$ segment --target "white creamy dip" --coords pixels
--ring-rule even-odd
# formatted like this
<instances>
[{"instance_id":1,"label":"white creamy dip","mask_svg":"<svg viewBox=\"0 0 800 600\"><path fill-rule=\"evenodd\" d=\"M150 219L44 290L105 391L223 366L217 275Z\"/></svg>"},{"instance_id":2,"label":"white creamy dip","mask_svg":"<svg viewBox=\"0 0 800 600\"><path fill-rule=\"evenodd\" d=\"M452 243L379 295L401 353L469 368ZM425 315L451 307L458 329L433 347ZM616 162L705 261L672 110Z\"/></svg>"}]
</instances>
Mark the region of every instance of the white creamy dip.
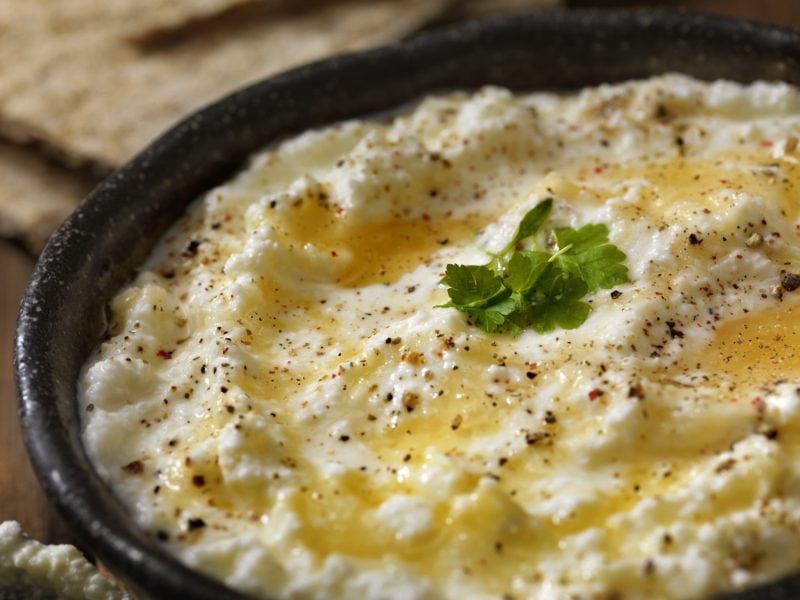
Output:
<instances>
[{"instance_id":1,"label":"white creamy dip","mask_svg":"<svg viewBox=\"0 0 800 600\"><path fill-rule=\"evenodd\" d=\"M93 462L140 524L184 562L248 594L292 598L449 598L612 599L698 598L757 584L800 568L800 327L800 295L787 275L799 272L800 93L786 84L702 83L677 74L563 94L540 93L517 97L499 87L433 97L389 123L349 122L300 135L254 157L245 171L196 202L160 243L135 280L112 301L109 337L87 363L79 384L86 448ZM546 196L556 200L547 227L607 223L611 241L626 253L631 282L588 297L594 311L579 329L487 335L454 309L432 308L448 299L439 281L448 263L479 264L509 241L522 215Z\"/></svg>"},{"instance_id":2,"label":"white creamy dip","mask_svg":"<svg viewBox=\"0 0 800 600\"><path fill-rule=\"evenodd\" d=\"M25 536L18 522L12 521L0 522L0 598L7 600L131 600L129 595L104 576L74 546L65 544L46 545Z\"/></svg>"}]
</instances>

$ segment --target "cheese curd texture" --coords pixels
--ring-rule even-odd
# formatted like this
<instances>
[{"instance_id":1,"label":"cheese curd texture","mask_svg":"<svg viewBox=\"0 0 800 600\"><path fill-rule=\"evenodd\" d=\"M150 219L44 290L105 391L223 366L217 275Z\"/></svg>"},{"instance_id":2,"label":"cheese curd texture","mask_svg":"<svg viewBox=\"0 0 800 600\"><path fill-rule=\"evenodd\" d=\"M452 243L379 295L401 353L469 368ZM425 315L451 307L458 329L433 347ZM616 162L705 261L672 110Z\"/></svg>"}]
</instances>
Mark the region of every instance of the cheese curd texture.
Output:
<instances>
[{"instance_id":1,"label":"cheese curd texture","mask_svg":"<svg viewBox=\"0 0 800 600\"><path fill-rule=\"evenodd\" d=\"M299 135L255 156L242 173L197 201L163 239L135 280L112 301L108 338L90 359L78 383L86 447L96 467L140 525L186 563L244 592L263 597L425 599L451 598L608 599L699 598L768 581L800 568L800 426L798 302L792 275L799 271L800 93L784 83L705 83L675 74L565 93L518 96L497 87L425 98L413 111L387 122L353 121ZM547 196L556 200L547 227L607 223L611 241L626 253L631 282L589 297L593 312L580 328L549 333L485 334L454 309L433 308L448 299L439 281L448 263L482 264L509 240L524 213Z\"/></svg>"}]
</instances>

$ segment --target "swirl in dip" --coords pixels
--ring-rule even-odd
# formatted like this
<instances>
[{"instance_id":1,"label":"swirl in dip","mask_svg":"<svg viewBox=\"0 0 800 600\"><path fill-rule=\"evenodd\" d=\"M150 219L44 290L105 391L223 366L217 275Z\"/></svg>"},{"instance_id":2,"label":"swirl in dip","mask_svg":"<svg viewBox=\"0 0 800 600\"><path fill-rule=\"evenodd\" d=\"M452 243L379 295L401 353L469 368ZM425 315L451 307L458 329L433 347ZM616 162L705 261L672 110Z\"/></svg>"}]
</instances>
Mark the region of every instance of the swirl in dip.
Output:
<instances>
[{"instance_id":1,"label":"swirl in dip","mask_svg":"<svg viewBox=\"0 0 800 600\"><path fill-rule=\"evenodd\" d=\"M163 238L137 276L112 302L108 338L88 361L79 383L85 446L95 466L141 526L187 564L254 596L290 598L538 598L611 599L697 598L770 580L800 567L800 330L798 226L800 93L786 84L705 82L671 75L563 94L517 96L498 88L432 97L390 122L348 122L297 136L255 156L243 173L199 199ZM611 241L626 253L631 282L589 297L593 311L582 327L542 334L483 333L455 309L432 308L448 299L439 281L448 263L478 264L507 243L523 214L546 196L556 200L549 226L607 223Z\"/></svg>"}]
</instances>

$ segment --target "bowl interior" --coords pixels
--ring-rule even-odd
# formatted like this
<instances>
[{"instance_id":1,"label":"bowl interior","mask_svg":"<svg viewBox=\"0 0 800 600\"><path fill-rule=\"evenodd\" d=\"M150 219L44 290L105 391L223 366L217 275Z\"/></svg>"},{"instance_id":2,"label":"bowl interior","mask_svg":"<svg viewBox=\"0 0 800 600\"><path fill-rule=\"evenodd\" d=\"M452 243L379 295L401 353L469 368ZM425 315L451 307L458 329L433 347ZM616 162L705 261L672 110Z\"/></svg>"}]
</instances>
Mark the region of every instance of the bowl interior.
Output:
<instances>
[{"instance_id":1,"label":"bowl interior","mask_svg":"<svg viewBox=\"0 0 800 600\"><path fill-rule=\"evenodd\" d=\"M81 446L75 384L84 361L105 334L104 307L148 253L153 244L190 201L232 173L254 151L276 139L312 127L398 107L432 91L495 84L518 90L565 89L677 71L705 79L726 78L734 80L775 79L800 83L800 34L796 31L706 15L658 10L561 12L521 15L483 22L466 23L433 32L393 46L316 63L267 80L232 95L185 119L103 183L56 233L41 256L21 308L16 343L16 368L22 424L31 458L42 485L84 545L142 597L231 599L244 597L182 566L133 526L121 504L93 471ZM793 598L800 594L800 578L788 578L769 587L770 598ZM763 589L734 596L741 599L765 597Z\"/></svg>"}]
</instances>

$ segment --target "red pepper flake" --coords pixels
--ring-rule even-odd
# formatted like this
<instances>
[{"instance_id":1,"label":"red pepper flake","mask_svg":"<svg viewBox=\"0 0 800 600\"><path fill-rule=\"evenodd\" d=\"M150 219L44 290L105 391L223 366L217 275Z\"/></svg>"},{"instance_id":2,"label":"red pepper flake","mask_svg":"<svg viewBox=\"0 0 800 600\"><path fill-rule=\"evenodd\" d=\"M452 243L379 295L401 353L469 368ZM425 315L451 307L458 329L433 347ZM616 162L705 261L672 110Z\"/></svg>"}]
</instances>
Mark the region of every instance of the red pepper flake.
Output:
<instances>
[{"instance_id":1,"label":"red pepper flake","mask_svg":"<svg viewBox=\"0 0 800 600\"><path fill-rule=\"evenodd\" d=\"M604 170L603 167L599 166L598 166L594 168L594 172L597 174L601 174L603 171Z\"/></svg>"},{"instance_id":2,"label":"red pepper flake","mask_svg":"<svg viewBox=\"0 0 800 600\"><path fill-rule=\"evenodd\" d=\"M604 391L598 388L593 388L595 389L590 390L588 394L589 401L593 401L604 394Z\"/></svg>"},{"instance_id":3,"label":"red pepper flake","mask_svg":"<svg viewBox=\"0 0 800 600\"><path fill-rule=\"evenodd\" d=\"M769 140L762 140L760 143L761 146L767 148L772 147L773 145L773 141Z\"/></svg>"},{"instance_id":4,"label":"red pepper flake","mask_svg":"<svg viewBox=\"0 0 800 600\"><path fill-rule=\"evenodd\" d=\"M226 222L230 222L232 219L233 218L231 214L227 213L226 213L223 218L224 221Z\"/></svg>"},{"instance_id":5,"label":"red pepper flake","mask_svg":"<svg viewBox=\"0 0 800 600\"><path fill-rule=\"evenodd\" d=\"M331 254L332 257L338 257L338 253L336 251L332 250L330 254Z\"/></svg>"},{"instance_id":6,"label":"red pepper flake","mask_svg":"<svg viewBox=\"0 0 800 600\"><path fill-rule=\"evenodd\" d=\"M340 206L338 207L337 207L335 212L340 215L344 213L345 212L345 208Z\"/></svg>"},{"instance_id":7,"label":"red pepper flake","mask_svg":"<svg viewBox=\"0 0 800 600\"><path fill-rule=\"evenodd\" d=\"M430 215L427 213L423 213L421 216L422 220L426 222L429 222L431 219Z\"/></svg>"},{"instance_id":8,"label":"red pepper flake","mask_svg":"<svg viewBox=\"0 0 800 600\"><path fill-rule=\"evenodd\" d=\"M764 400L760 397L756 397L751 401L751 405L756 408L759 412L765 410L766 406L766 404Z\"/></svg>"},{"instance_id":9,"label":"red pepper flake","mask_svg":"<svg viewBox=\"0 0 800 600\"><path fill-rule=\"evenodd\" d=\"M163 349L159 349L157 353L157 356L165 360L169 360L173 358L172 357L173 351L167 351Z\"/></svg>"}]
</instances>

